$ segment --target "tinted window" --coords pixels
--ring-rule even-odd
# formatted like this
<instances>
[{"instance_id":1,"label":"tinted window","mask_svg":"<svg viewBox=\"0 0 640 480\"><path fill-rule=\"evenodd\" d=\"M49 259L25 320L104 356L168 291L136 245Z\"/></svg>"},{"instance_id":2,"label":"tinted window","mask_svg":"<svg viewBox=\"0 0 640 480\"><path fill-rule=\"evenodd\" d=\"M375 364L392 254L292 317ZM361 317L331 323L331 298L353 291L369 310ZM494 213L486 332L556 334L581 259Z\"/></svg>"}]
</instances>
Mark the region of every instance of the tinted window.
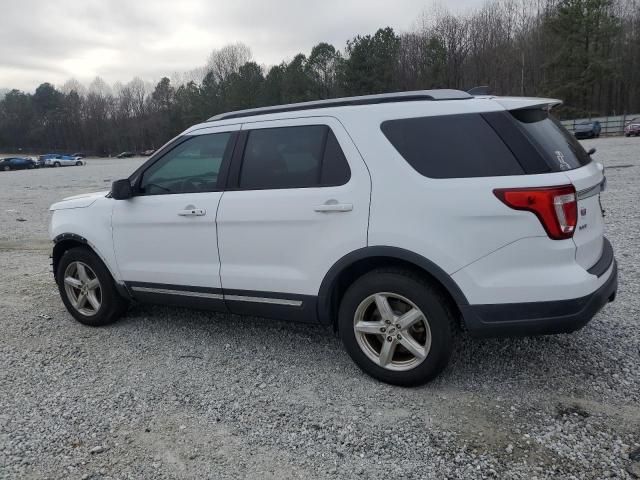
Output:
<instances>
[{"instance_id":1,"label":"tinted window","mask_svg":"<svg viewBox=\"0 0 640 480\"><path fill-rule=\"evenodd\" d=\"M347 161L334 135L326 125L307 126L261 129L249 131L239 181L240 188L247 189L301 188L344 184L348 181L350 174Z\"/></svg>"},{"instance_id":2,"label":"tinted window","mask_svg":"<svg viewBox=\"0 0 640 480\"><path fill-rule=\"evenodd\" d=\"M554 171L568 170L578 168L589 163L591 159L577 139L563 127L560 122L546 111L541 109L524 109L510 112L527 136L549 163Z\"/></svg>"},{"instance_id":3,"label":"tinted window","mask_svg":"<svg viewBox=\"0 0 640 480\"><path fill-rule=\"evenodd\" d=\"M342 150L333 132L330 129L328 132L324 155L320 183L323 185L342 185L348 182L350 178L350 168Z\"/></svg>"},{"instance_id":4,"label":"tinted window","mask_svg":"<svg viewBox=\"0 0 640 480\"><path fill-rule=\"evenodd\" d=\"M140 188L142 193L150 195L165 194L206 192L217 190L218 173L228 144L232 133L224 133L194 136L183 142L170 151L143 173Z\"/></svg>"},{"instance_id":5,"label":"tinted window","mask_svg":"<svg viewBox=\"0 0 640 480\"><path fill-rule=\"evenodd\" d=\"M408 163L422 175L433 178L458 178L515 175L523 174L523 169L511 152L487 122L478 114L456 115L413 118L387 121L382 124L382 132Z\"/></svg>"}]
</instances>

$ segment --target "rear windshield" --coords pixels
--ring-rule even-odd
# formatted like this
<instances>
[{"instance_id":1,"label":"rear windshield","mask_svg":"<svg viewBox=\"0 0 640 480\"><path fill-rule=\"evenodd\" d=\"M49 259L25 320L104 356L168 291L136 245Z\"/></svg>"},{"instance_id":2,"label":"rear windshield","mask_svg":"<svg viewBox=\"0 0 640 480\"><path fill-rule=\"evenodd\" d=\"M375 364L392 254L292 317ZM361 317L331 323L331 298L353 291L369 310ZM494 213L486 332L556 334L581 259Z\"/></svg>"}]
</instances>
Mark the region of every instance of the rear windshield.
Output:
<instances>
[{"instance_id":1,"label":"rear windshield","mask_svg":"<svg viewBox=\"0 0 640 480\"><path fill-rule=\"evenodd\" d=\"M554 171L561 171L579 168L589 163L591 159L577 139L564 128L559 121L545 110L539 109L525 109L523 110L515 110L510 112L529 139L547 160Z\"/></svg>"}]
</instances>

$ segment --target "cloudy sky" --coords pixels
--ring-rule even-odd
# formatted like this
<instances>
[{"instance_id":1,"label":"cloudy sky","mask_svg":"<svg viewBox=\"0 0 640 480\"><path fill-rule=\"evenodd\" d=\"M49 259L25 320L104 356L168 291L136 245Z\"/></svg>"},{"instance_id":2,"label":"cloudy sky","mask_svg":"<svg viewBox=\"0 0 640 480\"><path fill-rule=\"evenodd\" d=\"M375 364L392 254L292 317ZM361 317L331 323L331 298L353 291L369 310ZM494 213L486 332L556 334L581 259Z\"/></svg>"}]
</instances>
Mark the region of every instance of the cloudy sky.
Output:
<instances>
[{"instance_id":1,"label":"cloudy sky","mask_svg":"<svg viewBox=\"0 0 640 480\"><path fill-rule=\"evenodd\" d=\"M433 0L171 0L2 0L0 7L0 88L18 88L30 91L45 80L58 85L73 77L86 84L99 75L109 83L117 81L125 82L136 76L152 81L175 72L187 71L204 64L210 52L229 43L242 42L250 46L255 62L270 65L290 58L297 52L308 53L313 45L326 40L342 50L347 39L357 34L373 33L379 27L389 25L401 32L412 28L423 13L434 6ZM457 11L479 6L483 0L439 0L440 4Z\"/></svg>"}]
</instances>

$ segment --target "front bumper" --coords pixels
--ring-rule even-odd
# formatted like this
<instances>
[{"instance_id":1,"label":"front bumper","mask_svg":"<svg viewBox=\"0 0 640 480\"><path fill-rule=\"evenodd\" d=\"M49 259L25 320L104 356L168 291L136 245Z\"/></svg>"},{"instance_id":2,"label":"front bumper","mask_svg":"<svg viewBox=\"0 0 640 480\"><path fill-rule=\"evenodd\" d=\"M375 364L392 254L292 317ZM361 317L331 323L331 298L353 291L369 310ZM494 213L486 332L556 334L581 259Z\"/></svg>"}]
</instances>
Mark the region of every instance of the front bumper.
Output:
<instances>
[{"instance_id":1,"label":"front bumper","mask_svg":"<svg viewBox=\"0 0 640 480\"><path fill-rule=\"evenodd\" d=\"M480 305L463 305L459 306L467 329L472 336L483 337L520 336L548 334L569 333L584 327L603 306L615 299L618 285L617 278L617 264L613 256L607 270L611 269L608 279L602 286L592 293L586 296L574 299L545 302L538 302Z\"/></svg>"}]
</instances>

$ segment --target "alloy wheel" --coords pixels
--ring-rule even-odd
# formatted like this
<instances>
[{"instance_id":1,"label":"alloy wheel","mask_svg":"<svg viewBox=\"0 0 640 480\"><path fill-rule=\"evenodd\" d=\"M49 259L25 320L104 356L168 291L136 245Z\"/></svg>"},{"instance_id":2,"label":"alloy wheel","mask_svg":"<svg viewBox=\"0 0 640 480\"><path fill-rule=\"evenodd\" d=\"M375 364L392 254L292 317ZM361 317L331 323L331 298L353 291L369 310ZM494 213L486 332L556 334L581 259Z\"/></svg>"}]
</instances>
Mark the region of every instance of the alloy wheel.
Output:
<instances>
[{"instance_id":1,"label":"alloy wheel","mask_svg":"<svg viewBox=\"0 0 640 480\"><path fill-rule=\"evenodd\" d=\"M97 314L100 309L102 302L102 290L100 282L95 273L87 264L79 261L74 261L69 264L66 269L64 275L64 286L67 297L74 308L81 314L85 316L93 316Z\"/></svg>"},{"instance_id":2,"label":"alloy wheel","mask_svg":"<svg viewBox=\"0 0 640 480\"><path fill-rule=\"evenodd\" d=\"M428 320L421 310L411 301L400 295L388 292L381 292L369 296L362 301L356 310L354 317L354 331L357 343L368 358L381 367L395 371L405 371L413 369L424 361L428 355L431 348L431 331Z\"/></svg>"}]
</instances>

